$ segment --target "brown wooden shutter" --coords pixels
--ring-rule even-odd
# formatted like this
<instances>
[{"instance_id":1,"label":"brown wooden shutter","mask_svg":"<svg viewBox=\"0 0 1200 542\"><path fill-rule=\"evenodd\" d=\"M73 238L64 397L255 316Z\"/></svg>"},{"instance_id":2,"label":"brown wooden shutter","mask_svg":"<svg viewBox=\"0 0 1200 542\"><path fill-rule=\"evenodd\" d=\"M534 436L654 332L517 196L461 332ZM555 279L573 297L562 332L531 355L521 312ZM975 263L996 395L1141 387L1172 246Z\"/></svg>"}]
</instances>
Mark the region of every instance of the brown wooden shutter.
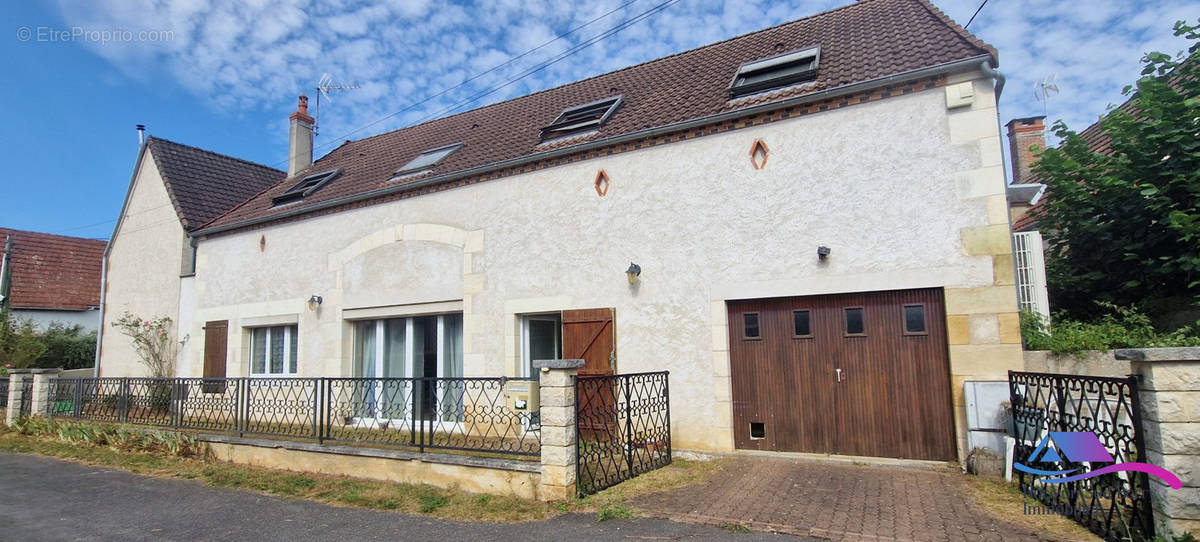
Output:
<instances>
[{"instance_id":1,"label":"brown wooden shutter","mask_svg":"<svg viewBox=\"0 0 1200 542\"><path fill-rule=\"evenodd\" d=\"M203 378L226 378L228 320L206 322L204 329L205 335Z\"/></svg>"},{"instance_id":2,"label":"brown wooden shutter","mask_svg":"<svg viewBox=\"0 0 1200 542\"><path fill-rule=\"evenodd\" d=\"M585 359L585 366L577 373L582 376L612 375L616 367L614 320L614 309L610 308L595 309L567 310L562 312L562 351L564 359Z\"/></svg>"}]
</instances>

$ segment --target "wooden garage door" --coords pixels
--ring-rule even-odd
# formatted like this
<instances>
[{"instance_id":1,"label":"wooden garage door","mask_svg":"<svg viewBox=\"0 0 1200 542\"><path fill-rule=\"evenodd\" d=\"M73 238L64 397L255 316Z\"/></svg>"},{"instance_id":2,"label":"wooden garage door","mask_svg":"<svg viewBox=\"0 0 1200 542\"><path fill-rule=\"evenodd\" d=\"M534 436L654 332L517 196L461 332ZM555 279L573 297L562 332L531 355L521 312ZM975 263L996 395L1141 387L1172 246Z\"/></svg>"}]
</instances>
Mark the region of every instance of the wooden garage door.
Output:
<instances>
[{"instance_id":1,"label":"wooden garage door","mask_svg":"<svg viewBox=\"0 0 1200 542\"><path fill-rule=\"evenodd\" d=\"M954 460L955 450L943 297L941 288L740 301L728 302L735 444L737 448L920 459Z\"/></svg>"}]
</instances>

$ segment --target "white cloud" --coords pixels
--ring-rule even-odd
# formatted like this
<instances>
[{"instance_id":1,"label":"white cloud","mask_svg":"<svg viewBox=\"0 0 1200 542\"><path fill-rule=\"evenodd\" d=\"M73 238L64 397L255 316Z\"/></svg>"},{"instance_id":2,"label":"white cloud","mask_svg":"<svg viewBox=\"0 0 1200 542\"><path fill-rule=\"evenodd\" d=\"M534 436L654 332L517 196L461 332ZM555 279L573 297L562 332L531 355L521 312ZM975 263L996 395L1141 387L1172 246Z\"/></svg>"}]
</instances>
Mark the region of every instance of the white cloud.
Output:
<instances>
[{"instance_id":1,"label":"white cloud","mask_svg":"<svg viewBox=\"0 0 1200 542\"><path fill-rule=\"evenodd\" d=\"M322 74L329 73L337 83L363 85L361 90L342 92L323 104L320 151L335 147L347 133L434 94L608 12L628 0L591 1L571 8L550 0L508 0L470 5L399 0L376 6L348 0L338 5L295 0L188 2L157 0L108 0L95 3L59 0L62 16L68 24L100 29L171 30L175 39L162 43L88 45L125 75L150 83L168 76L218 110L233 117L249 111L289 111L300 92L310 93ZM1141 54L1152 49L1179 50L1182 44L1169 35L1173 21L1200 13L1200 0L1132 3L1116 0L1047 3L1039 0L1010 0L988 4L970 28L1001 51L1001 69L1010 77L1001 105L1001 120L1042 113L1043 105L1033 99L1034 82L1056 73L1061 93L1044 106L1051 119L1061 118L1080 130L1104 111L1105 104L1123 101L1119 90L1137 76ZM773 25L844 4L847 0L692 0L680 2L616 35L467 107L471 107L550 87ZM658 0L638 1L548 47L453 91L349 136L357 138L416 122L510 78L656 5ZM980 0L935 0L952 17L965 24ZM266 127L281 140L287 136L282 121Z\"/></svg>"}]
</instances>

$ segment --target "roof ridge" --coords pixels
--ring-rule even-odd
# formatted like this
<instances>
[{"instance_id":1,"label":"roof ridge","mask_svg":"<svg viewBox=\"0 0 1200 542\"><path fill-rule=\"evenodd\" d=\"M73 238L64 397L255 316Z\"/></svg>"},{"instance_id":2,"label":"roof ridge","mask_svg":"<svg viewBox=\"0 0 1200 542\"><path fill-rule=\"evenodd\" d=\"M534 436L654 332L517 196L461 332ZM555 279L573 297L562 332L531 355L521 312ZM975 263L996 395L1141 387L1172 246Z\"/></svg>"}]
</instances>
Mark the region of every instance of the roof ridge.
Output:
<instances>
[{"instance_id":1,"label":"roof ridge","mask_svg":"<svg viewBox=\"0 0 1200 542\"><path fill-rule=\"evenodd\" d=\"M29 234L52 237L71 240L92 242L102 244L106 244L106 241L93 238L81 237L45 232L41 232L29 230L23 230L14 228L0 227L0 234L7 233Z\"/></svg>"},{"instance_id":2,"label":"roof ridge","mask_svg":"<svg viewBox=\"0 0 1200 542\"><path fill-rule=\"evenodd\" d=\"M721 45L736 40L759 34L854 7L887 0L852 0L850 3L796 19L785 21L776 25L730 37L723 40L702 45L693 48L648 60L581 79L575 80L530 93L517 96L497 102L473 108L446 116L434 118L355 140L348 140L321 157L328 156L348 143L354 144L440 121L502 105L516 100L523 99L557 90L561 88L578 84L630 70Z\"/></svg>"},{"instance_id":3,"label":"roof ridge","mask_svg":"<svg viewBox=\"0 0 1200 542\"><path fill-rule=\"evenodd\" d=\"M263 164L255 162L245 159L229 155L216 152L208 149L186 144L160 137L154 136L147 136L147 145L152 141L159 141L191 149L222 158L241 162L250 165L280 173L287 175L285 171Z\"/></svg>"},{"instance_id":4,"label":"roof ridge","mask_svg":"<svg viewBox=\"0 0 1200 542\"><path fill-rule=\"evenodd\" d=\"M929 0L914 0L921 5L932 14L970 44L974 46L982 49L990 54L996 63L995 67L999 67L999 59L998 50L993 46L971 33L964 27L960 25Z\"/></svg>"}]
</instances>

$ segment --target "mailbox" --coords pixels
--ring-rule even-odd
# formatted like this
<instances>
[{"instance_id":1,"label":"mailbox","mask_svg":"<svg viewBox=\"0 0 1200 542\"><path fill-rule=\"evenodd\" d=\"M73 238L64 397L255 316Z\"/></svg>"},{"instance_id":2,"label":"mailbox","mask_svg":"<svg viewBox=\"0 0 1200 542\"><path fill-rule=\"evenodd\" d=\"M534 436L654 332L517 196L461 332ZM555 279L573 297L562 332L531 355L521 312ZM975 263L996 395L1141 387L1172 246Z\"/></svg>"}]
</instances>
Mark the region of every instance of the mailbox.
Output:
<instances>
[{"instance_id":1,"label":"mailbox","mask_svg":"<svg viewBox=\"0 0 1200 542\"><path fill-rule=\"evenodd\" d=\"M505 390L508 408L518 412L530 413L539 411L539 385L538 381L523 380L515 381L506 381Z\"/></svg>"}]
</instances>

